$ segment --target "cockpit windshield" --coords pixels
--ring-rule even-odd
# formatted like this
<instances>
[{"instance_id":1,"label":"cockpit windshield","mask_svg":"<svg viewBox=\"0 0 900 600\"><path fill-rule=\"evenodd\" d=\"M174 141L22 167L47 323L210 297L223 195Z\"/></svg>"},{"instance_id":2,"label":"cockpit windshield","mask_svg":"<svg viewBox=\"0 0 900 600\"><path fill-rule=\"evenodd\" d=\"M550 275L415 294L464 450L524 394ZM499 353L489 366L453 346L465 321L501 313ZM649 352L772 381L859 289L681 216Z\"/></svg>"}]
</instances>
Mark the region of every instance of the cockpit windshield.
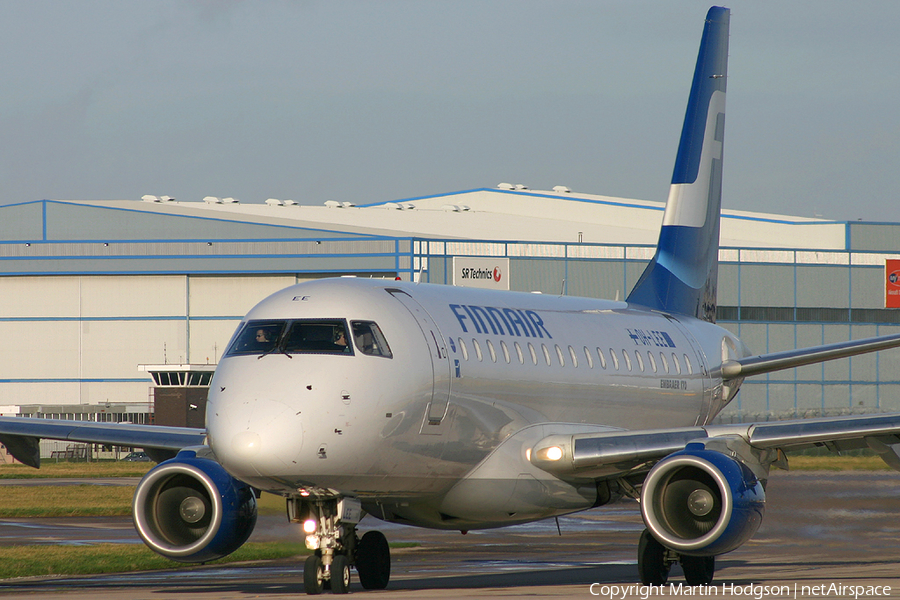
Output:
<instances>
[{"instance_id":1,"label":"cockpit windshield","mask_svg":"<svg viewBox=\"0 0 900 600\"><path fill-rule=\"evenodd\" d=\"M318 354L352 354L353 350L347 332L347 323L342 320L288 320L284 321L248 321L235 339L226 355L262 355L270 353L297 354L311 353Z\"/></svg>"},{"instance_id":2,"label":"cockpit windshield","mask_svg":"<svg viewBox=\"0 0 900 600\"><path fill-rule=\"evenodd\" d=\"M393 357L387 342L377 323L369 321L353 321L348 330L347 322L341 319L311 319L307 320L257 320L249 321L239 330L225 356L248 355L257 355L261 356L272 353L292 354L343 354L350 355L354 353L352 339L360 353L372 356Z\"/></svg>"}]
</instances>

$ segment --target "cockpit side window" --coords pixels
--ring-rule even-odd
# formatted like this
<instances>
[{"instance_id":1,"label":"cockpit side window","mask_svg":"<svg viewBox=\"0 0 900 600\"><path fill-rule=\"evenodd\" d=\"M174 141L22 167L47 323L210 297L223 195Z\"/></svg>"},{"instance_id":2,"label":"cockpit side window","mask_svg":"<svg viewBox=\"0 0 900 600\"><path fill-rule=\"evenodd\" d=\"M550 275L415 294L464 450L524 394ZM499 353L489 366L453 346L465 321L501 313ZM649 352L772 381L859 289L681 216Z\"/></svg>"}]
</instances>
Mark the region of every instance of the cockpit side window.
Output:
<instances>
[{"instance_id":1,"label":"cockpit side window","mask_svg":"<svg viewBox=\"0 0 900 600\"><path fill-rule=\"evenodd\" d=\"M348 339L346 322L342 320L317 319L313 320L270 321L251 321L246 324L229 349L227 355L262 355L272 353L297 354L353 354L352 346Z\"/></svg>"},{"instance_id":2,"label":"cockpit side window","mask_svg":"<svg viewBox=\"0 0 900 600\"><path fill-rule=\"evenodd\" d=\"M392 353L388 344L382 332L377 324L371 321L352 321L351 324L354 341L358 350L363 354L373 356L379 356L388 358L392 358Z\"/></svg>"}]
</instances>

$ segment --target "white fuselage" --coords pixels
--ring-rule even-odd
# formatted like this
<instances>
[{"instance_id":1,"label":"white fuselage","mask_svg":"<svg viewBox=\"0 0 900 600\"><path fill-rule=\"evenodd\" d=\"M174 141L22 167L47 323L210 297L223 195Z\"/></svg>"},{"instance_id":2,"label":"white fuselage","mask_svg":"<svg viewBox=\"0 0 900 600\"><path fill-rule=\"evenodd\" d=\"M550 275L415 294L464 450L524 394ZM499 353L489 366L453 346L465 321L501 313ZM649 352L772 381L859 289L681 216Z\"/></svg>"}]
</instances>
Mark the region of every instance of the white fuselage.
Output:
<instances>
[{"instance_id":1,"label":"white fuselage","mask_svg":"<svg viewBox=\"0 0 900 600\"><path fill-rule=\"evenodd\" d=\"M349 332L377 323L391 356L363 347L363 337L350 344L351 351L227 353L218 367L210 389L207 417L209 443L222 465L234 476L258 488L278 494L336 494L360 497L366 510L381 518L431 527L462 529L498 526L584 509L598 501L594 482L561 481L532 466L526 457L531 445L550 433L574 433L621 429L668 428L707 423L737 390L724 388L714 369L727 357L747 355L743 345L727 331L705 322L648 311L619 302L384 281L340 278L300 284L281 291L260 302L244 319L242 326L302 323L320 328L346 323Z\"/></svg>"}]
</instances>

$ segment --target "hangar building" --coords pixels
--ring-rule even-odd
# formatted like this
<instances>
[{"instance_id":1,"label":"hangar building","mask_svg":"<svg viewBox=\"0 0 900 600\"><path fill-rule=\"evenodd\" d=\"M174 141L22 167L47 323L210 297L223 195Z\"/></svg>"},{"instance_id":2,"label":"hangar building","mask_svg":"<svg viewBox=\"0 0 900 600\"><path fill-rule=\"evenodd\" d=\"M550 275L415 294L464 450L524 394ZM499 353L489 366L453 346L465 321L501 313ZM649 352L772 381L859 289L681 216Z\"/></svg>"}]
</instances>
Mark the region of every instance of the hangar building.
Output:
<instances>
[{"instance_id":1,"label":"hangar building","mask_svg":"<svg viewBox=\"0 0 900 600\"><path fill-rule=\"evenodd\" d=\"M386 277L454 285L454 265L498 265L510 290L621 299L629 291L654 251L664 203L574 193L562 186L544 192L503 184L495 187L365 206L330 201L321 207L271 199L260 205L215 198L190 203L146 195L142 200L102 201L45 200L0 206L0 413L141 422L153 413L154 388L203 388L238 322L248 309L271 292L304 280L333 276ZM725 210L722 220L719 285L719 322L737 333L754 352L769 352L899 331L900 310L885 307L886 276L899 256L900 224L835 221ZM748 380L721 418L728 421L900 410L900 352L894 351L795 369Z\"/></svg>"}]
</instances>

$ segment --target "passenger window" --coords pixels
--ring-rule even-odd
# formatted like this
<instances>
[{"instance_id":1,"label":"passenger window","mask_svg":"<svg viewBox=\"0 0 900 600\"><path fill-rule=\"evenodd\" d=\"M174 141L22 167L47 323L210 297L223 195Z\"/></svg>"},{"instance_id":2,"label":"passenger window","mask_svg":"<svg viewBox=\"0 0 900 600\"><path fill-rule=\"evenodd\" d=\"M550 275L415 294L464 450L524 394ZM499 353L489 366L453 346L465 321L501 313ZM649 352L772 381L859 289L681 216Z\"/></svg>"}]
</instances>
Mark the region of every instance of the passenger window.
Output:
<instances>
[{"instance_id":1,"label":"passenger window","mask_svg":"<svg viewBox=\"0 0 900 600\"><path fill-rule=\"evenodd\" d=\"M388 358L392 358L392 353L388 343L381 330L377 324L371 321L352 321L351 326L355 343L358 350L363 354L371 356L378 356Z\"/></svg>"},{"instance_id":2,"label":"passenger window","mask_svg":"<svg viewBox=\"0 0 900 600\"><path fill-rule=\"evenodd\" d=\"M651 367L653 372L656 373L657 371L657 365L651 351L647 350L647 356Z\"/></svg>"},{"instance_id":3,"label":"passenger window","mask_svg":"<svg viewBox=\"0 0 900 600\"><path fill-rule=\"evenodd\" d=\"M492 362L496 363L496 353L493 345L491 341L490 340L486 340L486 342Z\"/></svg>"},{"instance_id":4,"label":"passenger window","mask_svg":"<svg viewBox=\"0 0 900 600\"><path fill-rule=\"evenodd\" d=\"M685 369L689 375L693 373L692 369L692 365L690 359L685 353L683 356L685 363Z\"/></svg>"},{"instance_id":5,"label":"passenger window","mask_svg":"<svg viewBox=\"0 0 900 600\"><path fill-rule=\"evenodd\" d=\"M562 351L559 345L555 345L555 349L558 359L560 366L564 367L565 365L565 359L564 359Z\"/></svg>"},{"instance_id":6,"label":"passenger window","mask_svg":"<svg viewBox=\"0 0 900 600\"><path fill-rule=\"evenodd\" d=\"M627 351L623 350L622 353L623 360L625 364L628 371L632 371L632 364L629 355Z\"/></svg>"},{"instance_id":7,"label":"passenger window","mask_svg":"<svg viewBox=\"0 0 900 600\"><path fill-rule=\"evenodd\" d=\"M529 342L528 345L529 352L531 356L532 361L534 365L537 365L537 357L535 349L533 345Z\"/></svg>"},{"instance_id":8,"label":"passenger window","mask_svg":"<svg viewBox=\"0 0 900 600\"><path fill-rule=\"evenodd\" d=\"M542 350L546 363L547 366L550 366L551 364L550 354L546 344L541 344Z\"/></svg>"},{"instance_id":9,"label":"passenger window","mask_svg":"<svg viewBox=\"0 0 900 600\"><path fill-rule=\"evenodd\" d=\"M601 349L597 346L597 353L600 361L601 367L601 368L605 370L607 366L606 361L604 354Z\"/></svg>"},{"instance_id":10,"label":"passenger window","mask_svg":"<svg viewBox=\"0 0 900 600\"><path fill-rule=\"evenodd\" d=\"M678 359L676 354L673 351L672 356L673 364L677 374L681 375L681 367Z\"/></svg>"},{"instance_id":11,"label":"passenger window","mask_svg":"<svg viewBox=\"0 0 900 600\"><path fill-rule=\"evenodd\" d=\"M517 357L520 363L520 364L524 364L524 359L523 352L518 342L514 342L514 346L516 351Z\"/></svg>"},{"instance_id":12,"label":"passenger window","mask_svg":"<svg viewBox=\"0 0 900 600\"><path fill-rule=\"evenodd\" d=\"M510 357L508 348L505 342L506 341L501 341L501 349L503 353L506 363L509 364L510 362Z\"/></svg>"},{"instance_id":13,"label":"passenger window","mask_svg":"<svg viewBox=\"0 0 900 600\"><path fill-rule=\"evenodd\" d=\"M609 350L614 367L614 369L618 371L619 369L619 364L618 357L614 349L610 348Z\"/></svg>"},{"instance_id":14,"label":"passenger window","mask_svg":"<svg viewBox=\"0 0 900 600\"><path fill-rule=\"evenodd\" d=\"M572 345L568 346L569 353L572 360L573 367L577 367L578 365L576 353Z\"/></svg>"},{"instance_id":15,"label":"passenger window","mask_svg":"<svg viewBox=\"0 0 900 600\"><path fill-rule=\"evenodd\" d=\"M591 353L587 346L586 345L583 349L585 356L589 366L589 368L593 369L593 362Z\"/></svg>"},{"instance_id":16,"label":"passenger window","mask_svg":"<svg viewBox=\"0 0 900 600\"><path fill-rule=\"evenodd\" d=\"M464 360L468 360L468 351L466 346L465 343L462 338L459 338L459 344Z\"/></svg>"},{"instance_id":17,"label":"passenger window","mask_svg":"<svg viewBox=\"0 0 900 600\"><path fill-rule=\"evenodd\" d=\"M667 374L670 372L669 369L669 365L666 357L664 353L660 351L660 359L664 369Z\"/></svg>"},{"instance_id":18,"label":"passenger window","mask_svg":"<svg viewBox=\"0 0 900 600\"><path fill-rule=\"evenodd\" d=\"M473 339L472 342L475 353L478 360L480 363L483 359L483 358L480 346L477 340Z\"/></svg>"},{"instance_id":19,"label":"passenger window","mask_svg":"<svg viewBox=\"0 0 900 600\"><path fill-rule=\"evenodd\" d=\"M644 372L644 363L641 355L639 350L635 350L634 352L638 367L641 372Z\"/></svg>"}]
</instances>

